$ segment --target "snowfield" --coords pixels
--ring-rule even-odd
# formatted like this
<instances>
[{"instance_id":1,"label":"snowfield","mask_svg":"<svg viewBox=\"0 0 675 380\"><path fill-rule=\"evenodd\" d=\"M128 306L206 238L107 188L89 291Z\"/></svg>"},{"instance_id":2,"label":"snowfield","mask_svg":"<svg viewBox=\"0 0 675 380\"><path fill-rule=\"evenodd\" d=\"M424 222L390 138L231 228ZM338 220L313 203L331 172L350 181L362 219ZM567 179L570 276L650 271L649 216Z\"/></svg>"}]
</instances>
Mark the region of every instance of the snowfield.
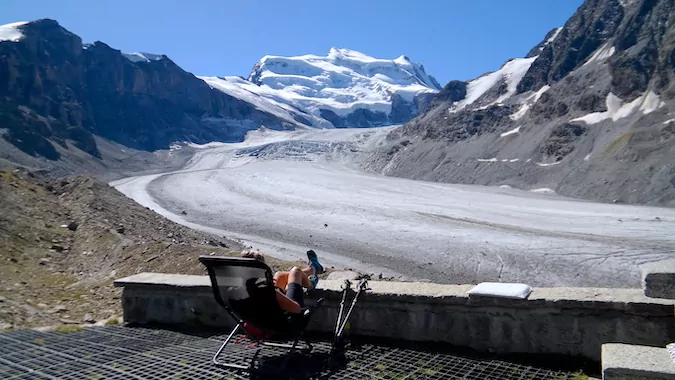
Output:
<instances>
[{"instance_id":1,"label":"snowfield","mask_svg":"<svg viewBox=\"0 0 675 380\"><path fill-rule=\"evenodd\" d=\"M640 287L640 264L672 257L675 249L675 209L593 203L561 197L550 191L533 192L507 188L444 184L389 177L360 170L360 164L372 150L382 145L391 127L378 129L352 129L306 130L279 132L266 130L250 132L245 142L232 144L213 143L200 147L190 162L178 172L128 178L110 184L139 203L187 226L240 239L270 255L285 258L302 258L308 248L316 249L328 266L346 267L414 279L426 279L446 283L475 283L483 281L522 282L534 286Z\"/></svg>"}]
</instances>

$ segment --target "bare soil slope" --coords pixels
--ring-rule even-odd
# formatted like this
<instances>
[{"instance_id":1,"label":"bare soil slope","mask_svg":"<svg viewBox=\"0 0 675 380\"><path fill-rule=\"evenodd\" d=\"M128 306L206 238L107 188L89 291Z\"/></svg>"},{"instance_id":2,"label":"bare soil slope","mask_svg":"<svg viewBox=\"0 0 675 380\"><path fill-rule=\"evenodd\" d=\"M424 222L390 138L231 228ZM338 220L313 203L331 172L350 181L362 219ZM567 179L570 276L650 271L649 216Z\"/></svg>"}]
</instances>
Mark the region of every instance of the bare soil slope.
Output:
<instances>
[{"instance_id":1,"label":"bare soil slope","mask_svg":"<svg viewBox=\"0 0 675 380\"><path fill-rule=\"evenodd\" d=\"M0 325L1 329L103 320L120 314L119 290L112 287L113 279L146 271L189 274L204 274L203 269L196 259L200 254L235 254L242 248L240 244L222 237L194 231L174 223L136 203L108 185L83 176L60 180L50 180L22 170L0 171L0 291ZM281 269L294 264L270 259L273 269Z\"/></svg>"}]
</instances>

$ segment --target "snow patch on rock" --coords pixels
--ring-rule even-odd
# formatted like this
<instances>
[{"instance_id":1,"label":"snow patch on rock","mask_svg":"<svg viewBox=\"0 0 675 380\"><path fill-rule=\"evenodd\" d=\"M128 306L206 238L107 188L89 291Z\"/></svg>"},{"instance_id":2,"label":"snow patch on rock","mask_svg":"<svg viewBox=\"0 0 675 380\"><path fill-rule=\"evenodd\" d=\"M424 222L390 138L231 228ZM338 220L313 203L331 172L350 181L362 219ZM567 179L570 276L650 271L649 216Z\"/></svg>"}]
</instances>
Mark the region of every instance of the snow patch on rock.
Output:
<instances>
[{"instance_id":1,"label":"snow patch on rock","mask_svg":"<svg viewBox=\"0 0 675 380\"><path fill-rule=\"evenodd\" d=\"M129 60L133 62L148 62L161 60L164 56L164 55L148 53L137 52L129 53L124 53L123 51L122 55Z\"/></svg>"},{"instance_id":2,"label":"snow patch on rock","mask_svg":"<svg viewBox=\"0 0 675 380\"><path fill-rule=\"evenodd\" d=\"M538 91L532 93L529 97L525 98L519 110L509 116L511 120L518 120L523 117L532 106L537 103L540 98L550 87L549 85L542 86Z\"/></svg>"},{"instance_id":3,"label":"snow patch on rock","mask_svg":"<svg viewBox=\"0 0 675 380\"><path fill-rule=\"evenodd\" d=\"M558 27L552 36L546 41L545 45L547 45L551 43L557 38L559 34L562 30L563 29L562 27Z\"/></svg>"},{"instance_id":4,"label":"snow patch on rock","mask_svg":"<svg viewBox=\"0 0 675 380\"><path fill-rule=\"evenodd\" d=\"M651 91L648 91L646 94L639 109L641 111L645 114L649 114L659 108L665 106L665 101L660 100L659 96Z\"/></svg>"},{"instance_id":5,"label":"snow patch on rock","mask_svg":"<svg viewBox=\"0 0 675 380\"><path fill-rule=\"evenodd\" d=\"M610 45L610 42L603 45L594 52L589 59L585 62L583 66L586 66L593 62L602 62L612 56L615 52L615 47Z\"/></svg>"},{"instance_id":6,"label":"snow patch on rock","mask_svg":"<svg viewBox=\"0 0 675 380\"><path fill-rule=\"evenodd\" d=\"M546 163L538 162L534 163L538 166L543 167L547 167L557 165L561 163L561 161L557 161L552 163Z\"/></svg>"},{"instance_id":7,"label":"snow patch on rock","mask_svg":"<svg viewBox=\"0 0 675 380\"><path fill-rule=\"evenodd\" d=\"M6 24L0 26L0 42L6 41L17 42L21 40L24 36L23 32L19 28L29 22L16 22L14 23Z\"/></svg>"},{"instance_id":8,"label":"snow patch on rock","mask_svg":"<svg viewBox=\"0 0 675 380\"><path fill-rule=\"evenodd\" d=\"M611 92L607 95L606 102L607 111L591 113L577 118L571 119L570 122L575 122L580 121L589 124L595 124L608 119L615 121L633 115L636 111L640 111L644 114L648 114L659 108L665 106L664 102L660 100L659 96L651 91L648 92L628 103L624 104L622 100Z\"/></svg>"},{"instance_id":9,"label":"snow patch on rock","mask_svg":"<svg viewBox=\"0 0 675 380\"><path fill-rule=\"evenodd\" d=\"M500 104L512 96L516 93L517 86L529 69L532 63L536 60L537 56L529 58L518 58L510 60L497 71L482 76L469 82L467 86L467 96L450 108L450 112L457 112L472 104L502 80L506 81L507 87L507 92L489 105Z\"/></svg>"},{"instance_id":10,"label":"snow patch on rock","mask_svg":"<svg viewBox=\"0 0 675 380\"><path fill-rule=\"evenodd\" d=\"M515 134L519 133L520 131L521 126L519 126L513 129L508 131L501 134L500 137L504 137Z\"/></svg>"},{"instance_id":11,"label":"snow patch on rock","mask_svg":"<svg viewBox=\"0 0 675 380\"><path fill-rule=\"evenodd\" d=\"M229 95L247 102L251 104L260 111L266 112L274 115L293 124L310 126L314 125L322 127L330 127L330 123L323 119L305 113L284 102L284 100L278 97L272 89L267 86L260 86L236 76L222 77L214 77L198 76L198 78L203 80L212 88L223 92ZM305 118L310 120L311 124L307 125L295 119L293 114L300 114Z\"/></svg>"}]
</instances>

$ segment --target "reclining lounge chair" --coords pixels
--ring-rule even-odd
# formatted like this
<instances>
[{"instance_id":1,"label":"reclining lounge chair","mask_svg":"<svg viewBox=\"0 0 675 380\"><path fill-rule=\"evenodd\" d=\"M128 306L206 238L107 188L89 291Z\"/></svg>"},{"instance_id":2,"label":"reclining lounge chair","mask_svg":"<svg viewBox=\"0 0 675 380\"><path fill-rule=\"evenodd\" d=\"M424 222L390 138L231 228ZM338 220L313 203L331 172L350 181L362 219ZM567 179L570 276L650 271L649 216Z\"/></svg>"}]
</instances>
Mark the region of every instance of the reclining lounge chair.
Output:
<instances>
[{"instance_id":1,"label":"reclining lounge chair","mask_svg":"<svg viewBox=\"0 0 675 380\"><path fill-rule=\"evenodd\" d=\"M290 314L281 309L276 300L276 292L273 282L272 270L264 263L250 258L220 257L216 256L200 256L199 261L207 268L216 301L231 315L235 322L235 326L213 358L213 363L221 367L243 370L254 371L255 355L249 366L219 361L222 352L241 329L257 345L285 348L289 349L286 355L290 356L296 348L315 309L322 303L324 299L319 299L314 306L304 308L300 314ZM309 353L312 349L312 345L305 339L303 351ZM277 341L292 341L292 344L268 342L268 338Z\"/></svg>"}]
</instances>

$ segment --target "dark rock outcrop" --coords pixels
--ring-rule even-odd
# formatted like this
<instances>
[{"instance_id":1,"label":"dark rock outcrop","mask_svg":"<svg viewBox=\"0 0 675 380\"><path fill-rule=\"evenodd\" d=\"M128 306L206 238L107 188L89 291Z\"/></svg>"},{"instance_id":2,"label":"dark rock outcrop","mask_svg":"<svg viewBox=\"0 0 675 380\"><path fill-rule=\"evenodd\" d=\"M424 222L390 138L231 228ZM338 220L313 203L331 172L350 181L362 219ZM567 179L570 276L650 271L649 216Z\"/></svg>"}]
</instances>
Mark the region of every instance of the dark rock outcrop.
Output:
<instances>
[{"instance_id":1,"label":"dark rock outcrop","mask_svg":"<svg viewBox=\"0 0 675 380\"><path fill-rule=\"evenodd\" d=\"M663 1L643 1L637 7L636 11L630 14L626 21L618 29L614 45L618 53L616 59L610 60L610 71L612 75L612 92L621 97L632 99L638 96L648 88L650 81L654 79L656 89L663 93L669 87L673 74L674 65L671 59L675 46L675 30L671 27L673 2Z\"/></svg>"},{"instance_id":2,"label":"dark rock outcrop","mask_svg":"<svg viewBox=\"0 0 675 380\"><path fill-rule=\"evenodd\" d=\"M336 128L340 128L344 126L345 120L334 112L334 111L326 109L321 109L320 112L320 116L325 119L332 123Z\"/></svg>"},{"instance_id":3,"label":"dark rock outcrop","mask_svg":"<svg viewBox=\"0 0 675 380\"><path fill-rule=\"evenodd\" d=\"M521 93L532 90L537 90L543 86L556 82L578 67L598 48L612 37L616 31L624 15L624 9L619 0L587 0L567 22L555 40L544 47L538 57L518 85L518 92Z\"/></svg>"},{"instance_id":4,"label":"dark rock outcrop","mask_svg":"<svg viewBox=\"0 0 675 380\"><path fill-rule=\"evenodd\" d=\"M485 109L479 110L472 112L461 112L431 120L414 120L403 127L403 135L414 135L426 140L440 140L451 143L458 142L490 133L495 132L500 125L506 120L508 120L509 115L513 110L508 107L504 107L493 106Z\"/></svg>"},{"instance_id":5,"label":"dark rock outcrop","mask_svg":"<svg viewBox=\"0 0 675 380\"><path fill-rule=\"evenodd\" d=\"M542 41L529 51L525 57L528 58L534 57L539 55L548 44L559 34L560 28L554 28L548 32Z\"/></svg>"},{"instance_id":6,"label":"dark rock outcrop","mask_svg":"<svg viewBox=\"0 0 675 380\"><path fill-rule=\"evenodd\" d=\"M389 123L399 124L404 123L410 120L417 115L418 111L416 108L414 103L407 102L399 94L393 94L392 97L392 109L389 115Z\"/></svg>"},{"instance_id":7,"label":"dark rock outcrop","mask_svg":"<svg viewBox=\"0 0 675 380\"><path fill-rule=\"evenodd\" d=\"M574 142L582 137L587 131L587 127L584 125L567 123L553 128L549 136L540 147L540 152L544 159L551 159L554 161L560 161L574 150Z\"/></svg>"},{"instance_id":8,"label":"dark rock outcrop","mask_svg":"<svg viewBox=\"0 0 675 380\"><path fill-rule=\"evenodd\" d=\"M346 119L346 123L351 127L362 128L377 126L383 125L387 123L388 118L386 114L382 112L374 112L370 110L361 108L356 110L348 115Z\"/></svg>"},{"instance_id":9,"label":"dark rock outcrop","mask_svg":"<svg viewBox=\"0 0 675 380\"><path fill-rule=\"evenodd\" d=\"M437 104L441 102L453 102L462 100L466 97L467 89L467 82L456 80L451 80L434 98L433 103Z\"/></svg>"}]
</instances>

